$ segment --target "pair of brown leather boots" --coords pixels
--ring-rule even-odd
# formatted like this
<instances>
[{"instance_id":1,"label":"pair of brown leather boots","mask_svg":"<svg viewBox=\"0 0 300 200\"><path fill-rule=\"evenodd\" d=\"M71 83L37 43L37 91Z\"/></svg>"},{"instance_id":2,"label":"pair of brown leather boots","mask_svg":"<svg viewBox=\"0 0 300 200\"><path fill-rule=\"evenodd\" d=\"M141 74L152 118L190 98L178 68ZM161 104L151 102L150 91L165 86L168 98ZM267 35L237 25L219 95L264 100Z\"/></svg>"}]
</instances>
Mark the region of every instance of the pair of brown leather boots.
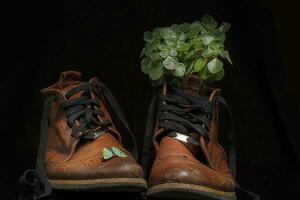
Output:
<instances>
[{"instance_id":1,"label":"pair of brown leather boots","mask_svg":"<svg viewBox=\"0 0 300 200\"><path fill-rule=\"evenodd\" d=\"M193 76L188 79L181 90L165 85L155 93L149 107L143 162L145 173L137 161L136 143L119 105L108 88L95 77L86 82L80 81L81 73L73 71L62 72L58 82L46 88L41 91L44 101L44 111L43 115L39 149L36 170L27 170L20 179L23 189L20 198L36 199L48 196L52 189L112 191L139 192L147 191L147 197L164 197L188 199L236 199L235 190L237 186L234 179L235 171L235 160L233 155L229 161L230 169L226 153L218 141L218 106L227 104L220 96L220 90L207 88L200 91L198 78ZM234 135L229 134L229 143L233 143ZM230 145L229 153L234 154L234 146Z\"/></svg>"}]
</instances>

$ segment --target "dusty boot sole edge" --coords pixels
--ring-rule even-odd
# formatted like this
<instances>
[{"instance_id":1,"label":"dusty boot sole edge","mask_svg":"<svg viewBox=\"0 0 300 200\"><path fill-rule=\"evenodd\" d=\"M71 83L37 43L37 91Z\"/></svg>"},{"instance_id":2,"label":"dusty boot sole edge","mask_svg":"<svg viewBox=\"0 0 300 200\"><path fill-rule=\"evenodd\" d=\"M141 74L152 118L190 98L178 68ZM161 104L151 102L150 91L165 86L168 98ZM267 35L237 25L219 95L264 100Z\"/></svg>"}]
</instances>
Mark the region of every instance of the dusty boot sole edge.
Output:
<instances>
[{"instance_id":1,"label":"dusty boot sole edge","mask_svg":"<svg viewBox=\"0 0 300 200\"><path fill-rule=\"evenodd\" d=\"M181 199L188 199L209 200L236 200L236 197L235 192L226 192L217 190L203 186L193 185L193 184L171 183L165 183L163 184L156 185L154 186L149 188L147 192L147 197L160 198Z\"/></svg>"},{"instance_id":2,"label":"dusty boot sole edge","mask_svg":"<svg viewBox=\"0 0 300 200\"><path fill-rule=\"evenodd\" d=\"M142 178L109 178L105 179L100 179L78 180L59 180L49 179L50 184L54 189L69 190L79 190L77 191L87 190L109 192L113 191L114 192L141 192L146 190L147 189L147 185L146 181Z\"/></svg>"}]
</instances>

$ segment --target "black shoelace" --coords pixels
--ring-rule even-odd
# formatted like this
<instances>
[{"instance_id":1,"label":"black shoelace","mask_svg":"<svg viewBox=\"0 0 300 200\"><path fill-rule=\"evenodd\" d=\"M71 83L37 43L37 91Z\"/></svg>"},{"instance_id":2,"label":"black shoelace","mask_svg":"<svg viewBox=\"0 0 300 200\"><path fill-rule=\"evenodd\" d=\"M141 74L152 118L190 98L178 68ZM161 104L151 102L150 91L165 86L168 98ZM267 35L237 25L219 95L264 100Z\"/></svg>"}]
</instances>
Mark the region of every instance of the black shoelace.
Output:
<instances>
[{"instance_id":1,"label":"black shoelace","mask_svg":"<svg viewBox=\"0 0 300 200\"><path fill-rule=\"evenodd\" d=\"M175 95L160 95L158 100L167 104L160 104L158 110L158 117L159 127L163 128L167 131L174 131L179 132L184 134L190 132L194 132L200 134L207 142L209 139L209 135L210 123L212 116L212 111L213 107L211 102L209 101L207 97L198 97L192 96L178 89L172 88L172 91L174 91Z\"/></svg>"},{"instance_id":2,"label":"black shoelace","mask_svg":"<svg viewBox=\"0 0 300 200\"><path fill-rule=\"evenodd\" d=\"M61 104L65 110L68 121L68 126L73 127L72 132L73 137L82 137L87 139L91 139L93 132L98 128L105 131L110 126L111 122L99 119L97 115L104 117L104 114L94 107L100 107L99 103L95 100L90 98L90 90L94 88L94 85L90 84L81 85L71 90L65 95L67 100ZM51 186L45 174L44 169L45 156L47 140L48 118L48 111L51 104L55 101L56 97L52 95L45 100L42 119L41 122L41 130L39 147L36 165L35 169L31 169L24 172L24 174L20 177L19 182L21 186L21 190L19 196L19 200L25 200L40 199L51 196L52 191ZM123 143L127 148L131 150L133 156L137 159L137 146L133 135L125 118L122 110L110 90L103 83L99 82L98 85L98 92L101 93L107 102L113 110L126 130L126 134L124 138L127 138L127 144ZM69 99L70 97L78 92L82 92L82 96L75 99ZM77 119L78 124L75 123Z\"/></svg>"},{"instance_id":3,"label":"black shoelace","mask_svg":"<svg viewBox=\"0 0 300 200\"><path fill-rule=\"evenodd\" d=\"M96 139L94 134L96 129L100 129L107 132L107 128L111 125L111 122L107 120L103 120L102 117L105 117L103 112L102 112L97 108L100 108L100 104L98 99L91 99L91 91L96 90L97 86L89 83L74 88L67 92L65 96L67 100L61 104L62 107L65 111L65 113L69 127L72 127L72 137L82 137L86 139ZM74 99L70 99L73 95L78 93L82 91L82 95L79 97ZM97 90L93 92L98 92ZM99 137L99 135L96 136Z\"/></svg>"},{"instance_id":4,"label":"black shoelace","mask_svg":"<svg viewBox=\"0 0 300 200\"><path fill-rule=\"evenodd\" d=\"M236 190L246 194L251 200L260 200L260 197L256 194L241 187L239 185L236 181L236 161L235 138L235 133L231 110L230 109L225 99L219 96L213 102L209 102L208 98L204 97L195 97L181 90L170 88L174 93L174 95L158 95L158 91L155 92L150 103L148 111L148 115L145 134L145 139L144 143L142 164L145 171L149 172L154 156L153 154L152 137L156 121L156 114L158 111L158 126L165 129L166 133L170 132L179 132L182 134L193 131L203 137L208 143L209 139L209 135L210 123L212 116L213 104L218 103L224 106L228 112L229 118L231 124L230 129L227 134L229 147L228 148L229 166L232 172L233 177L236 183ZM161 104L162 100L167 104ZM147 173L144 176L148 177Z\"/></svg>"}]
</instances>

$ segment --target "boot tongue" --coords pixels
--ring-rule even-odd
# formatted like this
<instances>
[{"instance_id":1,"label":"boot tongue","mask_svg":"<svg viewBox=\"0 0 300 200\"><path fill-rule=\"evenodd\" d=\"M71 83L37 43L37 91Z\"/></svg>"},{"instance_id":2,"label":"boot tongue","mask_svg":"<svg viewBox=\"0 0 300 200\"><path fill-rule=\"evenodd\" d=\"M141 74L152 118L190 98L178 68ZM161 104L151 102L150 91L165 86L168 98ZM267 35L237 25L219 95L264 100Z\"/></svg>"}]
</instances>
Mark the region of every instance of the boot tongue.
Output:
<instances>
[{"instance_id":1,"label":"boot tongue","mask_svg":"<svg viewBox=\"0 0 300 200\"><path fill-rule=\"evenodd\" d=\"M59 82L65 82L80 81L81 75L81 73L76 71L66 71L61 73Z\"/></svg>"},{"instance_id":2,"label":"boot tongue","mask_svg":"<svg viewBox=\"0 0 300 200\"><path fill-rule=\"evenodd\" d=\"M63 95L66 95L69 91L78 86L83 84L84 83L80 82L81 74L80 72L74 71L64 71L66 72L62 72L60 76L59 83L60 83L62 87L62 91ZM69 98L70 99L72 99L77 98L81 96L82 92L78 92L80 93L76 93Z\"/></svg>"},{"instance_id":3,"label":"boot tongue","mask_svg":"<svg viewBox=\"0 0 300 200\"><path fill-rule=\"evenodd\" d=\"M201 81L199 77L194 75L192 75L187 78L187 79L183 84L183 91L190 94L194 96L199 96L200 94Z\"/></svg>"}]
</instances>

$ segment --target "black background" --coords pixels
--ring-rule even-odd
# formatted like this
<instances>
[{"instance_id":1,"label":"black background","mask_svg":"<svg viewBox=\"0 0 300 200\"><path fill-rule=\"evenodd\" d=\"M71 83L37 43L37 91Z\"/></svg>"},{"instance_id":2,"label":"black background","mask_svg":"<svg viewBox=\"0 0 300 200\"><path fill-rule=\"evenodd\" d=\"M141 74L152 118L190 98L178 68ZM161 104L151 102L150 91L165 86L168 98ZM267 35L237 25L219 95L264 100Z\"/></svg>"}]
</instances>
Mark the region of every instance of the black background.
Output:
<instances>
[{"instance_id":1,"label":"black background","mask_svg":"<svg viewBox=\"0 0 300 200\"><path fill-rule=\"evenodd\" d=\"M152 93L152 89L147 78L141 73L139 55L144 43L142 37L144 31L151 30L156 27L197 20L204 14L211 14L219 21L231 22L232 27L228 34L226 43L235 66L226 66L226 77L216 85L223 89L223 95L231 105L237 130L238 181L243 186L261 195L262 199L290 199L296 195L300 187L299 180L300 133L299 122L300 95L298 78L300 73L299 58L299 6L292 0L281 1L263 0L228 0L168 1L170 0L150 1L133 0L129 1L83 1L75 0L63 1L55 0L51 1L29 0L27 1L10 1L5 9L2 25L3 41L1 46L5 53L1 66L0 100L1 126L0 152L1 157L0 172L0 199L16 199L19 188L17 184L18 178L26 168L33 168L36 155L42 106L39 90L57 81L61 71L73 69L81 71L85 80L94 75L110 87L119 101L135 134L141 149L143 139L147 109ZM61 193L56 195L64 199L89 199L93 196L100 198L105 195L100 193L86 194ZM122 198L130 198L124 194Z\"/></svg>"}]
</instances>

